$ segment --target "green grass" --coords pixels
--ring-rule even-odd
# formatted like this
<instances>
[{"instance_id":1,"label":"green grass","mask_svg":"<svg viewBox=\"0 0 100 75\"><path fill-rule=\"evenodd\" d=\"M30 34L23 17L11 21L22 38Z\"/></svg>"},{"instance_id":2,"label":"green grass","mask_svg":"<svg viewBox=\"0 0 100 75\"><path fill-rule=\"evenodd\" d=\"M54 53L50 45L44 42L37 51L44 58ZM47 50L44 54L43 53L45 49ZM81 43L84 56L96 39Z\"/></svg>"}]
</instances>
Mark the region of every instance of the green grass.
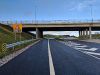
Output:
<instances>
[{"instance_id":1,"label":"green grass","mask_svg":"<svg viewBox=\"0 0 100 75\"><path fill-rule=\"evenodd\" d=\"M6 55L11 53L12 51L13 53L12 49L7 50L9 51L3 52L2 51L2 44L5 43L9 44L12 43L19 41L20 41L20 34L18 32L16 35L16 41L15 39L15 35L12 28L9 26L4 25L0 25L0 57L2 57ZM27 40L32 39L32 35L28 34L29 33L22 32L21 34L22 36L21 40ZM28 44L23 45L25 44L21 45L21 47L19 46L14 49L17 50L18 50L30 44L31 43L26 43Z\"/></svg>"},{"instance_id":2,"label":"green grass","mask_svg":"<svg viewBox=\"0 0 100 75\"><path fill-rule=\"evenodd\" d=\"M37 41L38 40L33 40L33 41L20 45L19 45L15 47L13 48L15 49L11 48L10 48L5 51L0 52L0 58L4 58L3 57L10 54L23 48L24 48L29 45Z\"/></svg>"},{"instance_id":3,"label":"green grass","mask_svg":"<svg viewBox=\"0 0 100 75\"><path fill-rule=\"evenodd\" d=\"M92 34L92 39L100 39L100 34ZM84 35L86 36L81 36L77 38L81 40L82 38L82 40L89 39L89 34L88 36Z\"/></svg>"}]
</instances>

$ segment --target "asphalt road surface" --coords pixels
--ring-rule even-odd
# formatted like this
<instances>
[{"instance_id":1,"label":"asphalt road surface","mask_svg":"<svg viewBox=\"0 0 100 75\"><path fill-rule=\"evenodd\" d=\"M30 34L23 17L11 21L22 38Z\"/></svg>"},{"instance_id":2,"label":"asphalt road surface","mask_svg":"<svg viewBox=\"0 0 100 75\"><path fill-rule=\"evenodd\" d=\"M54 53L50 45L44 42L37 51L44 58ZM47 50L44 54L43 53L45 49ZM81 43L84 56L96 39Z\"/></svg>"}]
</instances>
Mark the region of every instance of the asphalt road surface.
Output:
<instances>
[{"instance_id":1,"label":"asphalt road surface","mask_svg":"<svg viewBox=\"0 0 100 75\"><path fill-rule=\"evenodd\" d=\"M34 45L24 52L12 60L10 61L6 64L1 67L0 68L0 75L100 75L100 44L92 43L88 43L80 41L65 41L59 42L55 40L43 40L38 43Z\"/></svg>"}]
</instances>

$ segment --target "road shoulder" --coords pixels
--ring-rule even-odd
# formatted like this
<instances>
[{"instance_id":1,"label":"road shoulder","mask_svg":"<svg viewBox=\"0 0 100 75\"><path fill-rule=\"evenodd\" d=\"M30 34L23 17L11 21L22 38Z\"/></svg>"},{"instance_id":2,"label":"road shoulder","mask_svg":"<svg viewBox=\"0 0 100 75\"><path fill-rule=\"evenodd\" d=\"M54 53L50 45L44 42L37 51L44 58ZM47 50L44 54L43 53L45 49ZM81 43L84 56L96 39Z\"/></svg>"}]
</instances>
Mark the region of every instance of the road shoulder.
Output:
<instances>
[{"instance_id":1,"label":"road shoulder","mask_svg":"<svg viewBox=\"0 0 100 75\"><path fill-rule=\"evenodd\" d=\"M26 47L20 50L16 51L11 54L6 56L1 59L0 60L0 67L7 63L9 61L13 59L25 51L32 46L39 42L40 40L33 43L30 45L29 45Z\"/></svg>"}]
</instances>

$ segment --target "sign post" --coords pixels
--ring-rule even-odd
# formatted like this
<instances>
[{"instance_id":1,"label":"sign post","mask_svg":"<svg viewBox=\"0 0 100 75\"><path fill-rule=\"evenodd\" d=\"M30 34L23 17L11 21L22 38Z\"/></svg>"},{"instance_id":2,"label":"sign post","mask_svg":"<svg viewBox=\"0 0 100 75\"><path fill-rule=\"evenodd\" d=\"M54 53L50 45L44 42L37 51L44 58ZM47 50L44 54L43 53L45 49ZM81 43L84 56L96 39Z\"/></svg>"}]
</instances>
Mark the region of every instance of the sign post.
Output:
<instances>
[{"instance_id":1,"label":"sign post","mask_svg":"<svg viewBox=\"0 0 100 75\"><path fill-rule=\"evenodd\" d=\"M20 42L21 40L22 36L21 38L22 28L22 24L19 24L19 28L20 38Z\"/></svg>"},{"instance_id":2,"label":"sign post","mask_svg":"<svg viewBox=\"0 0 100 75\"><path fill-rule=\"evenodd\" d=\"M16 39L16 33L20 33L20 42L21 40L22 27L22 24L14 24L12 25L13 29L13 30L15 34L15 41Z\"/></svg>"},{"instance_id":3,"label":"sign post","mask_svg":"<svg viewBox=\"0 0 100 75\"><path fill-rule=\"evenodd\" d=\"M14 24L12 25L15 38L15 42L16 40L16 24Z\"/></svg>"}]
</instances>

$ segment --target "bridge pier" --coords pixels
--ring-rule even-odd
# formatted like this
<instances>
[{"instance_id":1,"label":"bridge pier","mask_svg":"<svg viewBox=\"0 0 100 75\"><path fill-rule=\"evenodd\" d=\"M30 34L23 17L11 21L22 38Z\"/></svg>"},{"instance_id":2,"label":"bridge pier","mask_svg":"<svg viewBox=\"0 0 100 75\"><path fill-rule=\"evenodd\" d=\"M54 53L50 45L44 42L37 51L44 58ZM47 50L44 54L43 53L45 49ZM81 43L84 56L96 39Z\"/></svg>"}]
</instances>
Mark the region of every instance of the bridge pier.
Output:
<instances>
[{"instance_id":1,"label":"bridge pier","mask_svg":"<svg viewBox=\"0 0 100 75\"><path fill-rule=\"evenodd\" d=\"M79 31L79 37L82 36L82 31Z\"/></svg>"},{"instance_id":2,"label":"bridge pier","mask_svg":"<svg viewBox=\"0 0 100 75\"><path fill-rule=\"evenodd\" d=\"M92 29L90 25L89 30L89 39L92 39L92 34L91 33Z\"/></svg>"},{"instance_id":3,"label":"bridge pier","mask_svg":"<svg viewBox=\"0 0 100 75\"><path fill-rule=\"evenodd\" d=\"M82 31L81 29L80 34L82 37Z\"/></svg>"},{"instance_id":4,"label":"bridge pier","mask_svg":"<svg viewBox=\"0 0 100 75\"><path fill-rule=\"evenodd\" d=\"M43 37L43 31L38 28L36 28L36 39L44 38Z\"/></svg>"},{"instance_id":5,"label":"bridge pier","mask_svg":"<svg viewBox=\"0 0 100 75\"><path fill-rule=\"evenodd\" d=\"M85 36L85 30L83 30L83 36Z\"/></svg>"},{"instance_id":6,"label":"bridge pier","mask_svg":"<svg viewBox=\"0 0 100 75\"><path fill-rule=\"evenodd\" d=\"M79 31L79 38L81 35L81 31Z\"/></svg>"},{"instance_id":7,"label":"bridge pier","mask_svg":"<svg viewBox=\"0 0 100 75\"><path fill-rule=\"evenodd\" d=\"M86 29L86 36L88 36L88 29Z\"/></svg>"}]
</instances>

